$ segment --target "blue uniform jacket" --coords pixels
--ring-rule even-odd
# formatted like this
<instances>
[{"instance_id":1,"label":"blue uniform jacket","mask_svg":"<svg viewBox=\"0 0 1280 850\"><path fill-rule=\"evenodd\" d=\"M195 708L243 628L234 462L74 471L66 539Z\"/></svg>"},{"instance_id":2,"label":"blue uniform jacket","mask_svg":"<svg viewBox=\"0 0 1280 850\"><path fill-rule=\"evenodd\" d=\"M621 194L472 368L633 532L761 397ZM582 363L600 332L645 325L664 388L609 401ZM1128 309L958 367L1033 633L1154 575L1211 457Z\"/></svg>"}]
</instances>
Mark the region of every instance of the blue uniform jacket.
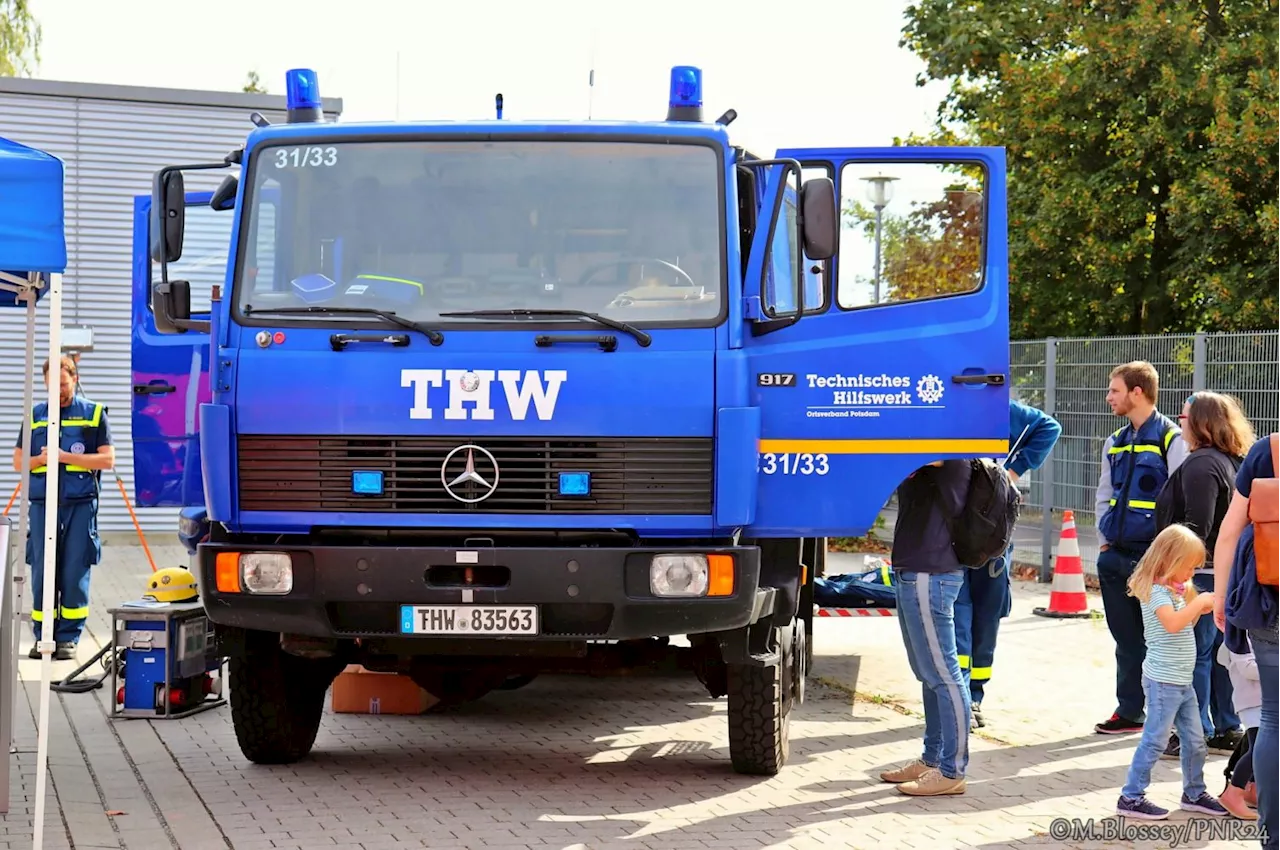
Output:
<instances>
[{"instance_id":1,"label":"blue uniform jacket","mask_svg":"<svg viewBox=\"0 0 1280 850\"><path fill-rule=\"evenodd\" d=\"M1010 446L1013 453L1006 467L1020 477L1042 465L1060 437L1062 430L1061 424L1049 414L1011 399L1010 404Z\"/></svg>"}]
</instances>

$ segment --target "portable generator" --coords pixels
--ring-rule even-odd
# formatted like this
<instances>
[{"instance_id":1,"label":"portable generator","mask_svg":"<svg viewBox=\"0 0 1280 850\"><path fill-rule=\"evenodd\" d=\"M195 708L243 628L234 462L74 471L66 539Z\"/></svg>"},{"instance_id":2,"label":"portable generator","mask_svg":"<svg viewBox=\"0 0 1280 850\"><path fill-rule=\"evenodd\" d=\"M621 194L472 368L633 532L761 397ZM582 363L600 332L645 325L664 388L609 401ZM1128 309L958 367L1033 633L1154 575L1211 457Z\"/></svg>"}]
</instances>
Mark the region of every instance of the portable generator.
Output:
<instances>
[{"instance_id":1,"label":"portable generator","mask_svg":"<svg viewBox=\"0 0 1280 850\"><path fill-rule=\"evenodd\" d=\"M170 568L153 574L147 595L141 600L110 609L114 647L120 662L112 666L112 690L115 694L111 718L179 718L222 705L226 702L222 695L222 659L211 655L214 633L201 604L194 598L195 582L189 571L182 568Z\"/></svg>"}]
</instances>

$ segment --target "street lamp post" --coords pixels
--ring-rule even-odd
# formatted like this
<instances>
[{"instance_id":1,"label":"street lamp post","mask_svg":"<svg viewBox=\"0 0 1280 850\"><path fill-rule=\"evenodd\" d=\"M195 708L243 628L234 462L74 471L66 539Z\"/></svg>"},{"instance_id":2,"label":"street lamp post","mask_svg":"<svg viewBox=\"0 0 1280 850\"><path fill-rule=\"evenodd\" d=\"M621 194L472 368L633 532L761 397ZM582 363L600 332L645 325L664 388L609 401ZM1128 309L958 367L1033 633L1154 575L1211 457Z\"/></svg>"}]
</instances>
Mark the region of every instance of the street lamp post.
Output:
<instances>
[{"instance_id":1,"label":"street lamp post","mask_svg":"<svg viewBox=\"0 0 1280 850\"><path fill-rule=\"evenodd\" d=\"M875 270L873 294L873 303L879 304L881 293L881 250L882 228L882 212L893 196L893 181L899 179L891 176L877 175L878 176L861 178L867 182L866 198L872 203L876 215L875 236Z\"/></svg>"}]
</instances>

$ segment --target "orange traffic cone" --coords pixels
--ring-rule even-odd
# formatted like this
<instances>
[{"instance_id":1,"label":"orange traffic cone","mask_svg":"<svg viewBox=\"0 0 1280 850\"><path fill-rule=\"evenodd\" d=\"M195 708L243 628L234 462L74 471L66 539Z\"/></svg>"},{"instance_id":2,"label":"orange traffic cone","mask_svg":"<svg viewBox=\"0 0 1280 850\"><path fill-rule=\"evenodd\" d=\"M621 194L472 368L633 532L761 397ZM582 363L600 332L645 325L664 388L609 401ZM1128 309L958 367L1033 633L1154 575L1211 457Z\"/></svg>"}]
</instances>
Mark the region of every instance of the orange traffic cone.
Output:
<instances>
[{"instance_id":1,"label":"orange traffic cone","mask_svg":"<svg viewBox=\"0 0 1280 850\"><path fill-rule=\"evenodd\" d=\"M1033 613L1040 616L1055 618L1089 618L1093 615L1089 608L1073 511L1067 509L1064 514L1060 541L1053 576L1051 594L1048 608L1034 608Z\"/></svg>"}]
</instances>

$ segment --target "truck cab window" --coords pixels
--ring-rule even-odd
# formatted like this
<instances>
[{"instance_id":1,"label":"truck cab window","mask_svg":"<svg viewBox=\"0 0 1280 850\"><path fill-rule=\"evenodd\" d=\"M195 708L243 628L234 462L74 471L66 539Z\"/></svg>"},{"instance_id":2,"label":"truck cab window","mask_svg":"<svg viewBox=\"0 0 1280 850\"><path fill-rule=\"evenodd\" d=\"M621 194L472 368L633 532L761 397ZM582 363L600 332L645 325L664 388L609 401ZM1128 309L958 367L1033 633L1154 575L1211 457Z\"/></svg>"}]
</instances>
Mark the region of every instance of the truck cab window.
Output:
<instances>
[{"instance_id":1,"label":"truck cab window","mask_svg":"<svg viewBox=\"0 0 1280 850\"><path fill-rule=\"evenodd\" d=\"M985 175L980 166L951 163L888 163L848 163L841 169L841 235L838 258L838 304L846 309L914 301L975 291L982 286L985 255Z\"/></svg>"},{"instance_id":2,"label":"truck cab window","mask_svg":"<svg viewBox=\"0 0 1280 850\"><path fill-rule=\"evenodd\" d=\"M186 207L182 258L168 266L168 277L172 280L188 280L191 284L193 314L209 313L212 286L225 284L231 231L234 220L235 211L218 211L203 203ZM158 281L160 273L159 264L151 261L151 278Z\"/></svg>"},{"instance_id":3,"label":"truck cab window","mask_svg":"<svg viewBox=\"0 0 1280 850\"><path fill-rule=\"evenodd\" d=\"M709 324L723 315L722 214L719 204L721 172L715 148L706 145L605 142L421 141L326 143L318 155L294 155L289 147L262 149L252 160L246 198L250 216L236 303L261 308L314 304L389 309L416 321L438 322L440 312L521 309L587 310L632 323ZM272 237L276 215L282 216L279 239Z\"/></svg>"}]
</instances>

